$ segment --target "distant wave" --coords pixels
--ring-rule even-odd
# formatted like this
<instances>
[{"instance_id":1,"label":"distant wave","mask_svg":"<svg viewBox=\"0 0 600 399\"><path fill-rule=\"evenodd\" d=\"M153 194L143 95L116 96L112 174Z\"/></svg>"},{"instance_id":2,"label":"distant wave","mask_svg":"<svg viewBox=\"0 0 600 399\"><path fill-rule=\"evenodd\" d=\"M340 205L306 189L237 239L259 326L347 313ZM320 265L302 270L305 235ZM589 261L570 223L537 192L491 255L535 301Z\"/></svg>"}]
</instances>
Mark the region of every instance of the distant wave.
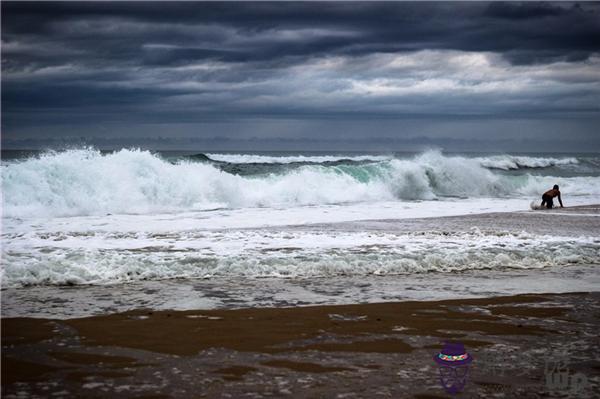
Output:
<instances>
[{"instance_id":1,"label":"distant wave","mask_svg":"<svg viewBox=\"0 0 600 399\"><path fill-rule=\"evenodd\" d=\"M190 160L197 161L211 161L211 160L207 155L202 153L197 153L199 154L187 155L183 158Z\"/></svg>"},{"instance_id":2,"label":"distant wave","mask_svg":"<svg viewBox=\"0 0 600 399\"><path fill-rule=\"evenodd\" d=\"M363 162L378 162L391 160L395 158L390 156L378 155L362 155L358 156L332 155L310 156L297 155L293 156L273 156L249 154L230 154L210 153L204 154L200 153L189 157L189 159L222 162L236 164L247 164L251 163L264 164L282 164L301 163L316 164ZM527 156L500 155L496 156L480 157L475 158L481 166L490 169L510 170L544 168L555 166L571 165L575 165L579 164L578 159L573 157L563 158L533 157Z\"/></svg>"},{"instance_id":3,"label":"distant wave","mask_svg":"<svg viewBox=\"0 0 600 399\"><path fill-rule=\"evenodd\" d=\"M249 163L276 163L280 164L299 163L322 163L346 161L362 162L369 161L385 161L393 158L387 156L366 155L360 156L329 155L317 156L304 156L300 155L294 156L273 156L246 154L228 154L208 153L204 155L209 159L215 161L242 164Z\"/></svg>"},{"instance_id":4,"label":"distant wave","mask_svg":"<svg viewBox=\"0 0 600 399\"><path fill-rule=\"evenodd\" d=\"M571 157L567 158L553 158L533 157L523 156L501 155L499 156L495 156L476 158L479 162L481 166L492 169L511 170L534 168L544 168L562 165L575 165L580 163L576 158Z\"/></svg>"},{"instance_id":5,"label":"distant wave","mask_svg":"<svg viewBox=\"0 0 600 399\"><path fill-rule=\"evenodd\" d=\"M277 173L243 176L226 172L209 163L186 161L171 163L148 151L126 150L105 154L93 149L83 149L48 153L19 162L2 164L3 212L7 217L45 217L83 215L100 215L108 213L146 213L250 207L280 207L394 200L418 200L448 197L513 197L537 195L557 183L571 195L600 195L600 177L579 177L561 178L528 175L506 176L484 167L480 159L444 155L437 151L429 151L409 159L388 159L373 163L321 165L304 165Z\"/></svg>"}]
</instances>

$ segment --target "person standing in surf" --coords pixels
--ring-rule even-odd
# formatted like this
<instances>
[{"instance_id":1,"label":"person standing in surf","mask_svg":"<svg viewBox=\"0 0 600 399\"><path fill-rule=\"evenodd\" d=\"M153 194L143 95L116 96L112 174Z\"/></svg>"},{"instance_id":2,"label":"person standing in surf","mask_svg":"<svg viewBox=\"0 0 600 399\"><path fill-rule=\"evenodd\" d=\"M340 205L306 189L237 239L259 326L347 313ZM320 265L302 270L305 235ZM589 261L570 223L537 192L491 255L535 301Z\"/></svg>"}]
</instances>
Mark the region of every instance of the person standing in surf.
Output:
<instances>
[{"instance_id":1,"label":"person standing in surf","mask_svg":"<svg viewBox=\"0 0 600 399\"><path fill-rule=\"evenodd\" d=\"M559 186L554 184L553 189L549 190L542 195L542 198L541 207L544 207L544 204L548 209L552 209L554 204L553 203L553 198L558 196L558 200L562 209L563 205L561 198L561 194L559 190Z\"/></svg>"}]
</instances>

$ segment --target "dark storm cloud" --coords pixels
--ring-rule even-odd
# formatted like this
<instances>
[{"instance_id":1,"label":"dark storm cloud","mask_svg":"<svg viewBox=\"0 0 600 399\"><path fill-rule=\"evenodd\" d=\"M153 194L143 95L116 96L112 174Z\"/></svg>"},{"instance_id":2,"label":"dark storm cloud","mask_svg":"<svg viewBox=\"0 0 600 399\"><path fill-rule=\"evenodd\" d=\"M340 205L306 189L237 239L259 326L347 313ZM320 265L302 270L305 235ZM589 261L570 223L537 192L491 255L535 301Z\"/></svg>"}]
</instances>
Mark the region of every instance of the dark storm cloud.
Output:
<instances>
[{"instance_id":1,"label":"dark storm cloud","mask_svg":"<svg viewBox=\"0 0 600 399\"><path fill-rule=\"evenodd\" d=\"M521 64L527 57L537 63L550 55L579 60L598 50L600 39L600 12L596 4L590 4L500 3L252 3L104 2L24 3L3 2L3 35L6 40L16 40L20 37L36 39L45 42L61 41L73 48L89 50L87 57L103 60L105 56L141 62L148 59L148 51L142 45L154 42L179 45L182 49L155 50L158 59L163 54L169 63L211 58L242 61L279 59L288 56L307 56L327 54L356 54L376 52L414 51L425 48L518 53ZM322 29L326 34L317 37L277 38L281 31L285 30ZM260 32L271 35L240 46L231 36L248 37L260 36ZM201 48L210 44L220 49ZM23 54L22 61L29 59Z\"/></svg>"},{"instance_id":2,"label":"dark storm cloud","mask_svg":"<svg viewBox=\"0 0 600 399\"><path fill-rule=\"evenodd\" d=\"M489 5L486 10L485 15L492 17L511 19L530 19L551 16L562 16L572 11L560 6L556 6L550 3L519 3L497 2ZM575 8L580 9L578 5L575 5Z\"/></svg>"},{"instance_id":3,"label":"dark storm cloud","mask_svg":"<svg viewBox=\"0 0 600 399\"><path fill-rule=\"evenodd\" d=\"M236 118L429 118L494 115L507 118L534 117L598 117L599 87L600 3L467 3L274 2L2 2L2 133L15 136L27 126L44 126L48 124L123 122L122 130L150 120L162 124Z\"/></svg>"}]
</instances>

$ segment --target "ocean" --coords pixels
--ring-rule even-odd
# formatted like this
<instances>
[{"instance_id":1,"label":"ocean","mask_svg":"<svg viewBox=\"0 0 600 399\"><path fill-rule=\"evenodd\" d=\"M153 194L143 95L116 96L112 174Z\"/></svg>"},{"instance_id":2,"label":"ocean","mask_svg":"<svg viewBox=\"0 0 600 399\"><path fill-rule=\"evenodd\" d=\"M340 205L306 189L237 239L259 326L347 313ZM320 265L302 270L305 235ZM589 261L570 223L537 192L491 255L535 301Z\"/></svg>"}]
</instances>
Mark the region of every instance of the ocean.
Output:
<instances>
[{"instance_id":1,"label":"ocean","mask_svg":"<svg viewBox=\"0 0 600 399\"><path fill-rule=\"evenodd\" d=\"M168 309L219 308L349 303L484 296L530 292L594 290L599 285L600 243L597 213L585 210L600 199L600 154L455 154L432 150L419 153L213 152L155 152L133 149L110 151L83 148L60 151L2 151L2 285L3 316L72 317L141 308ZM566 209L531 211L530 205L555 184L559 184Z\"/></svg>"}]
</instances>

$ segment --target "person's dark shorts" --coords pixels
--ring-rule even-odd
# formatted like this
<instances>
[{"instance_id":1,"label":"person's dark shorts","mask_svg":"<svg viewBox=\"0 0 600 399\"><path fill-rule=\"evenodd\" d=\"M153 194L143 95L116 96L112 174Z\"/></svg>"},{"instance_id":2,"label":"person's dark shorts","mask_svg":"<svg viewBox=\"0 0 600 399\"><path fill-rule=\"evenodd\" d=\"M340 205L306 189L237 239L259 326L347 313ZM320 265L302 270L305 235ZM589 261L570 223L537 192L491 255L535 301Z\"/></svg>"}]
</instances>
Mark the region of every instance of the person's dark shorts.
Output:
<instances>
[{"instance_id":1,"label":"person's dark shorts","mask_svg":"<svg viewBox=\"0 0 600 399\"><path fill-rule=\"evenodd\" d=\"M545 204L548 209L551 209L553 206L553 198L550 196L544 194L542 197L542 206Z\"/></svg>"}]
</instances>

